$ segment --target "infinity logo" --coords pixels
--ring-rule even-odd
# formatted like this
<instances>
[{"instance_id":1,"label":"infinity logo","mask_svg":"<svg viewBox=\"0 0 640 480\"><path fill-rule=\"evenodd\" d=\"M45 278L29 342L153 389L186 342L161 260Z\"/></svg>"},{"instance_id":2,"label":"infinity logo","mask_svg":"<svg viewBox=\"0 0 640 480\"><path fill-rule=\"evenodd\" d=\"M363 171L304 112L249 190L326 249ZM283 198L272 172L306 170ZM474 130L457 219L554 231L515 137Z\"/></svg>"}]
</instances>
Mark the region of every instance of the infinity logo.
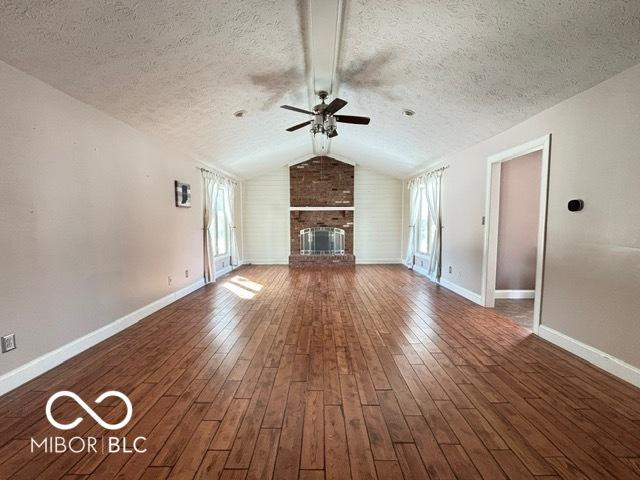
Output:
<instances>
[{"instance_id":1,"label":"infinity logo","mask_svg":"<svg viewBox=\"0 0 640 480\"><path fill-rule=\"evenodd\" d=\"M46 405L46 416L50 423L55 427L61 430L69 430L74 428L83 421L83 417L76 418L73 422L66 424L59 423L52 417L51 409L54 402L61 397L67 397L71 398L79 405L101 426L106 429L115 430L122 428L130 421L133 413L133 409L132 404L128 397L122 393L117 391L106 391L96 398L95 403L100 403L105 399L111 397L116 397L122 399L127 408L127 412L125 418L120 422L116 424L111 424L106 422L77 395L70 391L59 391L49 398Z\"/></svg>"}]
</instances>

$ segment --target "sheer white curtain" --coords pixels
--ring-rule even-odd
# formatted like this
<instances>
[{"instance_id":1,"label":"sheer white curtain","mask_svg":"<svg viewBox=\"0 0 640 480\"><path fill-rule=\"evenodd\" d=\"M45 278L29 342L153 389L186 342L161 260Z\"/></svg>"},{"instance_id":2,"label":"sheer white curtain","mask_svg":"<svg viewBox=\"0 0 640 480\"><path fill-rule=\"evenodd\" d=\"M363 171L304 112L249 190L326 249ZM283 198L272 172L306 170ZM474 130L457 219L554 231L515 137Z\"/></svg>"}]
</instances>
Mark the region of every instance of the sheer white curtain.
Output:
<instances>
[{"instance_id":1,"label":"sheer white curtain","mask_svg":"<svg viewBox=\"0 0 640 480\"><path fill-rule=\"evenodd\" d=\"M216 248L215 233L216 229L215 220L215 204L223 179L219 176L206 171L202 171L204 183L204 203L203 226L204 252L204 275L205 283L209 283L215 281L215 264Z\"/></svg>"},{"instance_id":2,"label":"sheer white curtain","mask_svg":"<svg viewBox=\"0 0 640 480\"><path fill-rule=\"evenodd\" d=\"M415 261L415 257L419 244L423 250L419 253L427 258L426 272L428 277L433 281L439 281L441 274L442 221L441 216L441 181L443 169L442 168L412 179L409 183L410 197L409 211L410 221L410 228L405 263L409 268L413 268ZM421 234L424 238L420 239Z\"/></svg>"},{"instance_id":3,"label":"sheer white curtain","mask_svg":"<svg viewBox=\"0 0 640 480\"><path fill-rule=\"evenodd\" d=\"M418 240L418 224L420 212L422 195L421 194L421 177L413 179L409 183L409 229L407 249L405 257L405 264L412 269L415 262L415 256Z\"/></svg>"},{"instance_id":4,"label":"sheer white curtain","mask_svg":"<svg viewBox=\"0 0 640 480\"><path fill-rule=\"evenodd\" d=\"M229 229L229 249L232 267L236 267L239 261L238 254L238 246L236 232L236 224L235 201L237 184L235 182L227 180L225 183L225 187L223 190L225 211L225 215Z\"/></svg>"},{"instance_id":5,"label":"sheer white curtain","mask_svg":"<svg viewBox=\"0 0 640 480\"><path fill-rule=\"evenodd\" d=\"M429 239L427 252L429 260L427 272L427 276L433 281L439 281L441 276L441 245L442 241L441 237L442 231L441 204L441 186L442 170L440 169L427 175L425 185L425 195L429 218L429 222L433 232Z\"/></svg>"}]
</instances>

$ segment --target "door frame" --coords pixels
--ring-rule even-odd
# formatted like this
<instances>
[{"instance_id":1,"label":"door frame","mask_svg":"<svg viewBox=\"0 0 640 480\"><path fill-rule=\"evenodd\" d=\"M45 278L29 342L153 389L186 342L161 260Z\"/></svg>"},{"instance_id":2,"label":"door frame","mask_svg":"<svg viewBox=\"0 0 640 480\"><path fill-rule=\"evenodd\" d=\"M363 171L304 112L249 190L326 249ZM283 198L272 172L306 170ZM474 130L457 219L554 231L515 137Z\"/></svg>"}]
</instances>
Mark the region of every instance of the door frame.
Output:
<instances>
[{"instance_id":1,"label":"door frame","mask_svg":"<svg viewBox=\"0 0 640 480\"><path fill-rule=\"evenodd\" d=\"M492 309L495 305L495 289L497 262L498 232L501 164L512 159L537 151L542 151L540 186L537 250L533 326L533 333L538 334L541 318L544 258L546 243L546 224L548 204L548 192L551 134L545 136L487 157L486 182L484 243L483 256L481 304Z\"/></svg>"}]
</instances>

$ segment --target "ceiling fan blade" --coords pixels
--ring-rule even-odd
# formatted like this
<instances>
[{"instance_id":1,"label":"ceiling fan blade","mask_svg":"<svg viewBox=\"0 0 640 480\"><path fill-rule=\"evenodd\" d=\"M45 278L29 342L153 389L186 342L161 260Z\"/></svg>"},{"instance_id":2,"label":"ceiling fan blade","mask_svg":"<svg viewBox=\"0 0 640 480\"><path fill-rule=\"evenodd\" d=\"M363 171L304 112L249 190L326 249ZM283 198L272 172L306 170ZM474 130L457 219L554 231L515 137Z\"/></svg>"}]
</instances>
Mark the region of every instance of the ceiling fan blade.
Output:
<instances>
[{"instance_id":1,"label":"ceiling fan blade","mask_svg":"<svg viewBox=\"0 0 640 480\"><path fill-rule=\"evenodd\" d=\"M304 122L288 128L286 130L290 132L292 132L303 127L312 123L312 121L310 120L305 122Z\"/></svg>"},{"instance_id":2,"label":"ceiling fan blade","mask_svg":"<svg viewBox=\"0 0 640 480\"><path fill-rule=\"evenodd\" d=\"M357 116L343 115L335 115L334 117L337 122L346 123L366 125L370 124L370 118L368 117Z\"/></svg>"},{"instance_id":3,"label":"ceiling fan blade","mask_svg":"<svg viewBox=\"0 0 640 480\"><path fill-rule=\"evenodd\" d=\"M281 108L297 112L302 113L308 114L310 115L314 115L314 113L310 111L295 107L287 105L282 105Z\"/></svg>"},{"instance_id":4,"label":"ceiling fan blade","mask_svg":"<svg viewBox=\"0 0 640 480\"><path fill-rule=\"evenodd\" d=\"M339 110L345 106L348 102L339 98L335 98L328 104L324 111L325 113L332 114L336 113Z\"/></svg>"}]
</instances>

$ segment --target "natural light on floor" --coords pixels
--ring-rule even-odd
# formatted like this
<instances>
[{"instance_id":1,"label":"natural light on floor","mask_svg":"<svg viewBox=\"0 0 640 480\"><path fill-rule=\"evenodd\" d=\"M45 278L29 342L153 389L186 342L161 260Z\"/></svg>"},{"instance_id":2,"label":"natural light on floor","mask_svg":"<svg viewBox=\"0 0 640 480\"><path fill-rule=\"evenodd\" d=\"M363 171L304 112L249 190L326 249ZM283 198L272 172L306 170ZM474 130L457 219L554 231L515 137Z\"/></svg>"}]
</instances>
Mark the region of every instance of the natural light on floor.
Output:
<instances>
[{"instance_id":1,"label":"natural light on floor","mask_svg":"<svg viewBox=\"0 0 640 480\"><path fill-rule=\"evenodd\" d=\"M236 276L229 279L229 280L222 284L222 287L227 289L239 297L245 299L252 299L255 295L256 292L260 291L263 287L262 285L240 276Z\"/></svg>"},{"instance_id":2,"label":"natural light on floor","mask_svg":"<svg viewBox=\"0 0 640 480\"><path fill-rule=\"evenodd\" d=\"M235 276L230 279L230 281L235 283L241 286L254 291L254 292L258 292L264 287L260 284L252 281L244 277L240 276Z\"/></svg>"}]
</instances>

